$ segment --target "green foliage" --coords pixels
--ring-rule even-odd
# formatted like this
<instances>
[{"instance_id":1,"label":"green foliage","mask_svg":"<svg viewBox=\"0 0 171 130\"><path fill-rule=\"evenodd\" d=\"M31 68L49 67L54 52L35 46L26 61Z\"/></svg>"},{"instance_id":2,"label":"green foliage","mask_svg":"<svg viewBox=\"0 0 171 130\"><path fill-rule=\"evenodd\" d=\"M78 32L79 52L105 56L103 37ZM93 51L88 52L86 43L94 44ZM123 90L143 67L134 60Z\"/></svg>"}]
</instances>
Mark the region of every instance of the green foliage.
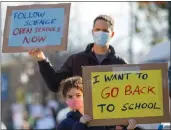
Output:
<instances>
[{"instance_id":1,"label":"green foliage","mask_svg":"<svg viewBox=\"0 0 171 130\"><path fill-rule=\"evenodd\" d=\"M161 38L158 38L154 39L151 43L152 46L154 46L162 42L164 40Z\"/></svg>"}]
</instances>

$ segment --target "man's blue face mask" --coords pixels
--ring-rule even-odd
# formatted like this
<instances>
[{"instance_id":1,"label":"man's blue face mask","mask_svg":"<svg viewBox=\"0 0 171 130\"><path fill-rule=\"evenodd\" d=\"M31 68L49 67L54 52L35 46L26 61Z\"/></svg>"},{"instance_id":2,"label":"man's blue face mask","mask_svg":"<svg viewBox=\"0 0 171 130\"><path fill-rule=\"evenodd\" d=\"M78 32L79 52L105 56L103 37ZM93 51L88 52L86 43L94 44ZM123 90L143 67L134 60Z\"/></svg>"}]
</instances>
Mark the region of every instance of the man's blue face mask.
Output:
<instances>
[{"instance_id":1,"label":"man's blue face mask","mask_svg":"<svg viewBox=\"0 0 171 130\"><path fill-rule=\"evenodd\" d=\"M111 38L109 33L101 31L96 31L98 32L93 32L93 37L94 41L97 45L104 46L109 42L110 38Z\"/></svg>"}]
</instances>

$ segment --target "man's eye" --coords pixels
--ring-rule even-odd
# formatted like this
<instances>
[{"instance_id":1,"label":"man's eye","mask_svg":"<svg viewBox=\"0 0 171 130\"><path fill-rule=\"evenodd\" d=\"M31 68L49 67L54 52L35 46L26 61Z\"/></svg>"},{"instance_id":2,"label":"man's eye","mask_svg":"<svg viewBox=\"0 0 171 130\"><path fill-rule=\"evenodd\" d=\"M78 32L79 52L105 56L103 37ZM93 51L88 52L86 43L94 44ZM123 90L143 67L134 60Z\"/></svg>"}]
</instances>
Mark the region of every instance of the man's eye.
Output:
<instances>
[{"instance_id":1,"label":"man's eye","mask_svg":"<svg viewBox=\"0 0 171 130\"><path fill-rule=\"evenodd\" d=\"M95 29L95 31L100 31L100 29Z\"/></svg>"},{"instance_id":2,"label":"man's eye","mask_svg":"<svg viewBox=\"0 0 171 130\"><path fill-rule=\"evenodd\" d=\"M103 30L103 32L110 32L107 30Z\"/></svg>"}]
</instances>

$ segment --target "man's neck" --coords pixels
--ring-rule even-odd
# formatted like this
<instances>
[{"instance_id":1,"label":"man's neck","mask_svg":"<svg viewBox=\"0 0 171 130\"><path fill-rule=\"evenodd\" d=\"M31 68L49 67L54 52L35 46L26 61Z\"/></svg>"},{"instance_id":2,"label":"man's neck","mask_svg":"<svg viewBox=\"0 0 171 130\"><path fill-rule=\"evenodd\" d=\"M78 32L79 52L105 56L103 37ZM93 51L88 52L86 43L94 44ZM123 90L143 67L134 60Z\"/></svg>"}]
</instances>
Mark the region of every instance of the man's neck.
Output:
<instances>
[{"instance_id":1,"label":"man's neck","mask_svg":"<svg viewBox=\"0 0 171 130\"><path fill-rule=\"evenodd\" d=\"M104 55L102 54L107 54L105 53L109 52L109 45L103 46L103 47L96 44L94 44L93 49L94 53Z\"/></svg>"}]
</instances>

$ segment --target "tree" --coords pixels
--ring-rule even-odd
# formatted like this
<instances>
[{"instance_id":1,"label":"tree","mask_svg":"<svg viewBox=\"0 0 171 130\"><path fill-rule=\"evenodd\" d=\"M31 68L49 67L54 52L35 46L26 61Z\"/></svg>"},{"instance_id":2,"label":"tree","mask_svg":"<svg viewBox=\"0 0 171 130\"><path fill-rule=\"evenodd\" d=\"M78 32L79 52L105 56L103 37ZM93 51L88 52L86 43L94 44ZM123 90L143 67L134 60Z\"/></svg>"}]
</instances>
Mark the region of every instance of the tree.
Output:
<instances>
[{"instance_id":1,"label":"tree","mask_svg":"<svg viewBox=\"0 0 171 130\"><path fill-rule=\"evenodd\" d=\"M137 28L136 26L137 33L141 38L142 36L142 40L146 40L147 41L143 41L148 44L149 43L152 45L154 45L161 42L166 39L167 39L167 31L168 25L167 23L168 19L167 6L167 2L138 2L138 10L136 14L137 18Z\"/></svg>"}]
</instances>

